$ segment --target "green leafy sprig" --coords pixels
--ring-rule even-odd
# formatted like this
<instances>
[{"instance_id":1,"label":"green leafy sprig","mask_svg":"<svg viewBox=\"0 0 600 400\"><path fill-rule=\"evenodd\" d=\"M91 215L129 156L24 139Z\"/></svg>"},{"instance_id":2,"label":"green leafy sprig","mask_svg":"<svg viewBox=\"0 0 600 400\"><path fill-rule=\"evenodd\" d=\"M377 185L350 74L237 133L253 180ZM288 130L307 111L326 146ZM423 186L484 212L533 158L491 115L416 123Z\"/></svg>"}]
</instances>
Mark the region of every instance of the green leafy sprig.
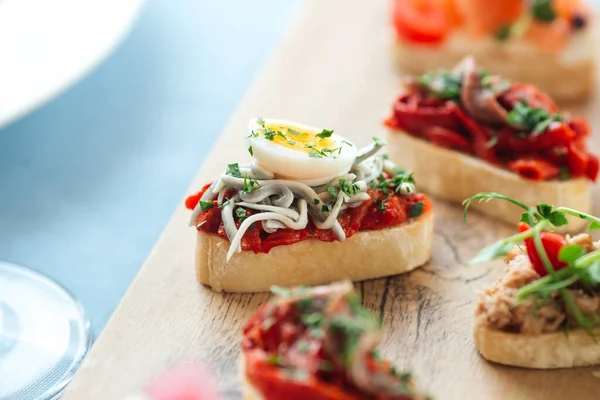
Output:
<instances>
[{"instance_id":1,"label":"green leafy sprig","mask_svg":"<svg viewBox=\"0 0 600 400\"><path fill-rule=\"evenodd\" d=\"M546 298L552 293L558 291L578 326L593 335L593 329L600 324L598 317L591 319L582 313L569 293L567 288L579 282L592 286L600 286L600 250L589 252L581 246L573 245L566 245L561 248L559 254L559 260L568 264L556 272L543 245L541 234L544 230L553 231L560 226L566 225L568 221L566 216L570 215L590 222L589 230L600 229L600 218L566 207L556 207L546 204L539 204L534 207L530 207L519 201L504 195L492 192L481 192L463 201L464 209L464 219L466 224L467 212L473 201L483 201L488 202L494 199L499 199L511 202L525 210L521 216L521 221L528 224L533 228L526 231L501 240L483 249L469 262L470 266L505 256L513 247L526 239L532 238L536 250L544 267L548 271L548 275L528 284L519 290L516 295L517 301L523 301L529 297Z\"/></svg>"}]
</instances>

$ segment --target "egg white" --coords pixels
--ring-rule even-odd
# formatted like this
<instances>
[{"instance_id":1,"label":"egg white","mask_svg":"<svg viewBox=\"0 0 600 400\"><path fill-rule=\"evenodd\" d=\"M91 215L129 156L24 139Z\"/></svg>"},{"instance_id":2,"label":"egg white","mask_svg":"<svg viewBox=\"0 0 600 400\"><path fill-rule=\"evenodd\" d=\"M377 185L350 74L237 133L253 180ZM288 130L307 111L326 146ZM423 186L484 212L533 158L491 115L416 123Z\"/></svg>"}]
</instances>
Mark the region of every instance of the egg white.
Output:
<instances>
[{"instance_id":1,"label":"egg white","mask_svg":"<svg viewBox=\"0 0 600 400\"><path fill-rule=\"evenodd\" d=\"M355 160L358 151L355 145L343 137L334 133L328 138L332 143L328 148L333 149L341 147L341 151L321 157L311 157L305 148L299 149L289 148L267 139L263 134L255 134L263 129L258 122L259 118L254 118L249 121L248 135L246 139L247 143L252 149L253 156L258 165L275 174L276 178L302 181L307 180L315 180L347 174ZM285 120L271 119L263 119L266 124L275 124L287 128L316 135L322 131L321 129ZM295 136L284 131L292 141Z\"/></svg>"}]
</instances>

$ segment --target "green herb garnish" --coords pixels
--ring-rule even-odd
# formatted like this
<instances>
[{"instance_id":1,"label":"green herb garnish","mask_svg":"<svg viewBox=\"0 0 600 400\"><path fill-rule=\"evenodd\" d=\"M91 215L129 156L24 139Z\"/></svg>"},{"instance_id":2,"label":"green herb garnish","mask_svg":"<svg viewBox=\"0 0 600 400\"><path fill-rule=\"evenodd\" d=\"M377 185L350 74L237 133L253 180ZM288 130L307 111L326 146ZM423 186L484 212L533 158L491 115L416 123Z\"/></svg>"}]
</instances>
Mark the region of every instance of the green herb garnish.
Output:
<instances>
[{"instance_id":1,"label":"green herb garnish","mask_svg":"<svg viewBox=\"0 0 600 400\"><path fill-rule=\"evenodd\" d=\"M387 143L381 139L377 137L372 137L372 139L375 144L375 145L380 146L382 147L387 145Z\"/></svg>"},{"instance_id":2,"label":"green herb garnish","mask_svg":"<svg viewBox=\"0 0 600 400\"><path fill-rule=\"evenodd\" d=\"M359 185L355 183L351 183L346 180L342 178L342 179L339 180L340 191L341 191L348 196L352 197L353 196L361 192L361 189Z\"/></svg>"},{"instance_id":3,"label":"green herb garnish","mask_svg":"<svg viewBox=\"0 0 600 400\"><path fill-rule=\"evenodd\" d=\"M334 132L335 131L331 130L323 129L320 133L315 135L315 136L319 138L324 139L331 137Z\"/></svg>"},{"instance_id":4,"label":"green herb garnish","mask_svg":"<svg viewBox=\"0 0 600 400\"><path fill-rule=\"evenodd\" d=\"M418 83L422 86L426 87L435 96L443 99L452 100L459 100L461 95L462 79L461 74L456 74L446 70L440 70L438 71L425 73L418 78Z\"/></svg>"},{"instance_id":5,"label":"green herb garnish","mask_svg":"<svg viewBox=\"0 0 600 400\"><path fill-rule=\"evenodd\" d=\"M235 213L240 222L243 222L247 217L247 210L241 207L237 207L235 210Z\"/></svg>"},{"instance_id":6,"label":"green herb garnish","mask_svg":"<svg viewBox=\"0 0 600 400\"><path fill-rule=\"evenodd\" d=\"M230 204L230 199L228 199L222 203L218 205L219 208L223 208Z\"/></svg>"},{"instance_id":7,"label":"green herb garnish","mask_svg":"<svg viewBox=\"0 0 600 400\"><path fill-rule=\"evenodd\" d=\"M534 0L531 10L533 15L536 20L543 22L553 22L556 18L556 14L553 8L552 0Z\"/></svg>"},{"instance_id":8,"label":"green herb garnish","mask_svg":"<svg viewBox=\"0 0 600 400\"><path fill-rule=\"evenodd\" d=\"M236 163L232 164L227 165L226 174L234 177L241 178L242 176L239 167L240 166Z\"/></svg>"},{"instance_id":9,"label":"green herb garnish","mask_svg":"<svg viewBox=\"0 0 600 400\"><path fill-rule=\"evenodd\" d=\"M253 150L252 146L249 146L248 151L251 156L253 156Z\"/></svg>"},{"instance_id":10,"label":"green herb garnish","mask_svg":"<svg viewBox=\"0 0 600 400\"><path fill-rule=\"evenodd\" d=\"M519 201L497 193L489 192L483 192L465 200L463 204L465 208L464 213L465 223L467 211L473 201L489 201L495 199L500 199L508 201L524 209L520 220L530 225L531 229L504 239L484 248L471 260L470 265L481 263L504 256L515 246L527 239L532 240L541 263L549 274L521 288L516 294L517 300L521 301L529 297L534 301L542 301L553 292L558 292L564 300L565 305L579 327L593 335L592 329L600 324L600 318L583 314L569 293L566 289L580 281L592 286L600 286L600 249L589 253L583 248L576 245L566 245L561 248L558 255L559 260L567 264L557 271L552 264L544 246L541 235L542 231L553 231L558 227L568 224L567 215L573 216L590 222L589 230L600 228L600 218L565 207L556 207L546 204L539 204L534 207L530 207Z\"/></svg>"},{"instance_id":11,"label":"green herb garnish","mask_svg":"<svg viewBox=\"0 0 600 400\"><path fill-rule=\"evenodd\" d=\"M410 210L409 215L410 218L414 218L419 216L422 214L424 206L424 202L422 201L418 201L420 202L413 203Z\"/></svg>"},{"instance_id":12,"label":"green herb garnish","mask_svg":"<svg viewBox=\"0 0 600 400\"><path fill-rule=\"evenodd\" d=\"M199 202L200 206L202 212L208 211L209 209L213 208L213 202L211 201L208 202L200 200Z\"/></svg>"},{"instance_id":13,"label":"green herb garnish","mask_svg":"<svg viewBox=\"0 0 600 400\"><path fill-rule=\"evenodd\" d=\"M279 286L271 286L270 291L274 294L283 297L287 297L291 296L292 292L292 290L288 288L286 288Z\"/></svg>"},{"instance_id":14,"label":"green herb garnish","mask_svg":"<svg viewBox=\"0 0 600 400\"><path fill-rule=\"evenodd\" d=\"M546 131L551 123L555 121L560 121L563 119L559 114L551 115L546 110L539 108L532 108L523 101L519 101L514 106L512 110L507 114L508 122L514 127L525 130L534 134L540 134Z\"/></svg>"},{"instance_id":15,"label":"green herb garnish","mask_svg":"<svg viewBox=\"0 0 600 400\"><path fill-rule=\"evenodd\" d=\"M255 186L259 186L257 181L247 176L244 176L243 187L243 191L248 192L246 193L251 193L255 190Z\"/></svg>"},{"instance_id":16,"label":"green herb garnish","mask_svg":"<svg viewBox=\"0 0 600 400\"><path fill-rule=\"evenodd\" d=\"M287 128L288 133L293 134L291 135L297 136L302 135L302 133L291 128L287 127L286 130Z\"/></svg>"},{"instance_id":17,"label":"green herb garnish","mask_svg":"<svg viewBox=\"0 0 600 400\"><path fill-rule=\"evenodd\" d=\"M497 30L495 34L495 38L499 41L505 41L509 39L511 35L511 29L510 25L503 25Z\"/></svg>"},{"instance_id":18,"label":"green herb garnish","mask_svg":"<svg viewBox=\"0 0 600 400\"><path fill-rule=\"evenodd\" d=\"M332 184L327 184L325 188L327 188L326 189L332 197L333 198L333 202L336 202L339 194L339 189Z\"/></svg>"}]
</instances>

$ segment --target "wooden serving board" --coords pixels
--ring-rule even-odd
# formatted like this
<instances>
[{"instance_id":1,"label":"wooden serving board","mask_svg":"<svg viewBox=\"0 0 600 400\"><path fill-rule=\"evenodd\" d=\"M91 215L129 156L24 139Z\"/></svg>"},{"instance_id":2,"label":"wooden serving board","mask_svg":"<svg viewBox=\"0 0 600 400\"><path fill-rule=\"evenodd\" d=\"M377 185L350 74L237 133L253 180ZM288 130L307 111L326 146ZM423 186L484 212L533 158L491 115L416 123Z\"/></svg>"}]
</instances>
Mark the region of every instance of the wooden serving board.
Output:
<instances>
[{"instance_id":1,"label":"wooden serving board","mask_svg":"<svg viewBox=\"0 0 600 400\"><path fill-rule=\"evenodd\" d=\"M484 399L521 400L600 399L600 368L550 371L532 371L490 364L477 355L471 338L475 292L503 273L501 262L467 269L466 263L483 246L514 232L514 227L503 225L473 213L466 228L462 225L462 207L435 200L436 225L432 259L428 265L409 274L357 284L367 307L382 316L387 333L381 350L400 367L412 369L420 386L440 400ZM393 70L389 52L393 37L388 27L387 1L312 0L307 3L297 24L270 61L229 123L190 188L190 193L220 173L228 163L247 160L248 156L244 141L248 119L253 116L285 118L332 129L362 146L370 142L372 136L384 136L382 121L399 89L399 79ZM242 325L255 310L269 298L267 294L245 295L215 293L197 284L194 265L195 230L187 228L188 212L181 205L63 397L67 400L119 399L140 389L150 380L178 361L194 360L210 364L218 376L223 395L229 399L241 399L236 367ZM576 110L588 115L593 126L600 128L600 116L597 112L600 102L597 97L583 109ZM596 132L593 148L599 149L600 140ZM600 197L600 191L595 190L595 201Z\"/></svg>"}]
</instances>

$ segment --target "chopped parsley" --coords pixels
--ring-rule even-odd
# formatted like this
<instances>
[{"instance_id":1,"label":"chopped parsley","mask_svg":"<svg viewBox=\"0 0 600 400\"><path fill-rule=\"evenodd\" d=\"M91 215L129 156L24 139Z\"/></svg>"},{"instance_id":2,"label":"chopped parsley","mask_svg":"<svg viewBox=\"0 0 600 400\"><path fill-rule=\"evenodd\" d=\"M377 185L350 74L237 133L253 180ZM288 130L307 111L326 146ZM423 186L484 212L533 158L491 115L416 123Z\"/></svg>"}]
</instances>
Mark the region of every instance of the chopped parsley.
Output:
<instances>
[{"instance_id":1,"label":"chopped parsley","mask_svg":"<svg viewBox=\"0 0 600 400\"><path fill-rule=\"evenodd\" d=\"M331 130L323 129L320 133L315 135L317 137L323 140L324 139L331 137L334 132L335 131Z\"/></svg>"},{"instance_id":2,"label":"chopped parsley","mask_svg":"<svg viewBox=\"0 0 600 400\"><path fill-rule=\"evenodd\" d=\"M247 212L244 208L240 207L238 207L235 209L235 213L240 222L243 222L247 217Z\"/></svg>"},{"instance_id":3,"label":"chopped parsley","mask_svg":"<svg viewBox=\"0 0 600 400\"><path fill-rule=\"evenodd\" d=\"M429 89L435 97L450 100L459 100L461 95L462 77L458 74L454 74L446 70L440 70L438 71L425 73L418 78L418 83L423 86Z\"/></svg>"},{"instance_id":4,"label":"chopped parsley","mask_svg":"<svg viewBox=\"0 0 600 400\"><path fill-rule=\"evenodd\" d=\"M313 328L317 327L322 323L324 316L322 313L318 312L313 312L315 313L306 314L301 316L301 320L304 325L309 328Z\"/></svg>"},{"instance_id":5,"label":"chopped parsley","mask_svg":"<svg viewBox=\"0 0 600 400\"><path fill-rule=\"evenodd\" d=\"M392 190L396 193L399 192L403 183L408 183L414 185L415 181L413 177L413 172L405 171L400 168L396 168L396 175L391 178L387 179L381 174L376 180L372 181L371 186L374 188L382 190L386 194Z\"/></svg>"},{"instance_id":6,"label":"chopped parsley","mask_svg":"<svg viewBox=\"0 0 600 400\"><path fill-rule=\"evenodd\" d=\"M534 0L532 6L531 11L534 18L539 21L548 23L554 21L557 17L555 12L553 8L552 0Z\"/></svg>"},{"instance_id":7,"label":"chopped parsley","mask_svg":"<svg viewBox=\"0 0 600 400\"><path fill-rule=\"evenodd\" d=\"M255 190L255 186L258 186L258 182L250 177L244 176L243 189L244 192L251 193Z\"/></svg>"},{"instance_id":8,"label":"chopped parsley","mask_svg":"<svg viewBox=\"0 0 600 400\"><path fill-rule=\"evenodd\" d=\"M241 178L242 176L239 167L240 166L236 163L232 164L227 165L226 174L234 177Z\"/></svg>"},{"instance_id":9,"label":"chopped parsley","mask_svg":"<svg viewBox=\"0 0 600 400\"><path fill-rule=\"evenodd\" d=\"M286 128L289 134L290 133L292 135L297 136L302 135L302 133L291 128L288 127Z\"/></svg>"},{"instance_id":10,"label":"chopped parsley","mask_svg":"<svg viewBox=\"0 0 600 400\"><path fill-rule=\"evenodd\" d=\"M271 354L267 359L267 363L275 366L280 365L281 359L279 355L277 354Z\"/></svg>"},{"instance_id":11,"label":"chopped parsley","mask_svg":"<svg viewBox=\"0 0 600 400\"><path fill-rule=\"evenodd\" d=\"M563 147L557 147L553 149L553 153L554 152L556 156L561 157L566 155L567 153L566 149Z\"/></svg>"},{"instance_id":12,"label":"chopped parsley","mask_svg":"<svg viewBox=\"0 0 600 400\"><path fill-rule=\"evenodd\" d=\"M230 199L227 200L217 206L220 208L223 208L230 204Z\"/></svg>"},{"instance_id":13,"label":"chopped parsley","mask_svg":"<svg viewBox=\"0 0 600 400\"><path fill-rule=\"evenodd\" d=\"M249 146L248 151L251 156L253 156L253 150L252 146Z\"/></svg>"},{"instance_id":14,"label":"chopped parsley","mask_svg":"<svg viewBox=\"0 0 600 400\"><path fill-rule=\"evenodd\" d=\"M351 197L361 192L361 189L359 185L355 183L351 183L346 180L342 178L342 179L339 180L340 190L345 194Z\"/></svg>"},{"instance_id":15,"label":"chopped parsley","mask_svg":"<svg viewBox=\"0 0 600 400\"><path fill-rule=\"evenodd\" d=\"M338 200L337 199L339 194L339 189L334 186L334 185L330 183L331 184L327 184L325 188L329 192L332 197L334 202Z\"/></svg>"},{"instance_id":16,"label":"chopped parsley","mask_svg":"<svg viewBox=\"0 0 600 400\"><path fill-rule=\"evenodd\" d=\"M337 155L341 154L342 147L341 146L333 149L326 148L322 148L320 149L311 144L304 144L305 147L309 149L308 156L314 158L323 158L332 155L337 152Z\"/></svg>"},{"instance_id":17,"label":"chopped parsley","mask_svg":"<svg viewBox=\"0 0 600 400\"><path fill-rule=\"evenodd\" d=\"M499 28L498 28L495 34L495 38L499 41L505 41L509 39L511 35L511 29L510 25L503 25Z\"/></svg>"},{"instance_id":18,"label":"chopped parsley","mask_svg":"<svg viewBox=\"0 0 600 400\"><path fill-rule=\"evenodd\" d=\"M263 133L265 138L268 140L273 141L277 133L277 132L268 128L265 128L264 133Z\"/></svg>"},{"instance_id":19,"label":"chopped parsley","mask_svg":"<svg viewBox=\"0 0 600 400\"><path fill-rule=\"evenodd\" d=\"M377 213L381 213L386 211L386 201L389 196L385 198L387 199L381 199L376 201L377 207Z\"/></svg>"},{"instance_id":20,"label":"chopped parsley","mask_svg":"<svg viewBox=\"0 0 600 400\"><path fill-rule=\"evenodd\" d=\"M377 137L372 137L372 139L375 144L375 145L380 146L382 147L387 145L387 143L381 139Z\"/></svg>"},{"instance_id":21,"label":"chopped parsley","mask_svg":"<svg viewBox=\"0 0 600 400\"><path fill-rule=\"evenodd\" d=\"M330 211L328 206L324 205L323 205L321 209L321 212L326 213L324 212L328 212Z\"/></svg>"},{"instance_id":22,"label":"chopped parsley","mask_svg":"<svg viewBox=\"0 0 600 400\"><path fill-rule=\"evenodd\" d=\"M560 169L560 180L561 180L565 181L570 179L570 171L568 166L561 166Z\"/></svg>"},{"instance_id":23,"label":"chopped parsley","mask_svg":"<svg viewBox=\"0 0 600 400\"><path fill-rule=\"evenodd\" d=\"M315 198L314 200L313 198L313 203L316 205L320 203L320 199Z\"/></svg>"},{"instance_id":24,"label":"chopped parsley","mask_svg":"<svg viewBox=\"0 0 600 400\"><path fill-rule=\"evenodd\" d=\"M263 118L259 117L257 119L257 124L264 128L265 126L265 122Z\"/></svg>"},{"instance_id":25,"label":"chopped parsley","mask_svg":"<svg viewBox=\"0 0 600 400\"><path fill-rule=\"evenodd\" d=\"M288 297L292 294L292 290L288 288L286 288L279 286L271 286L270 291L274 294L283 297Z\"/></svg>"},{"instance_id":26,"label":"chopped parsley","mask_svg":"<svg viewBox=\"0 0 600 400\"><path fill-rule=\"evenodd\" d=\"M213 208L213 202L211 201L208 202L200 200L199 202L200 206L202 212L208 211L209 209Z\"/></svg>"},{"instance_id":27,"label":"chopped parsley","mask_svg":"<svg viewBox=\"0 0 600 400\"><path fill-rule=\"evenodd\" d=\"M513 109L508 114L508 121L512 126L523 129L534 134L540 134L546 131L550 124L555 121L561 121L562 117L558 114L552 115L542 108L532 108L523 101L520 101L515 104Z\"/></svg>"},{"instance_id":28,"label":"chopped parsley","mask_svg":"<svg viewBox=\"0 0 600 400\"><path fill-rule=\"evenodd\" d=\"M414 218L419 216L422 214L424 206L424 202L422 201L418 201L420 202L413 203L410 210L409 215L410 218Z\"/></svg>"}]
</instances>

